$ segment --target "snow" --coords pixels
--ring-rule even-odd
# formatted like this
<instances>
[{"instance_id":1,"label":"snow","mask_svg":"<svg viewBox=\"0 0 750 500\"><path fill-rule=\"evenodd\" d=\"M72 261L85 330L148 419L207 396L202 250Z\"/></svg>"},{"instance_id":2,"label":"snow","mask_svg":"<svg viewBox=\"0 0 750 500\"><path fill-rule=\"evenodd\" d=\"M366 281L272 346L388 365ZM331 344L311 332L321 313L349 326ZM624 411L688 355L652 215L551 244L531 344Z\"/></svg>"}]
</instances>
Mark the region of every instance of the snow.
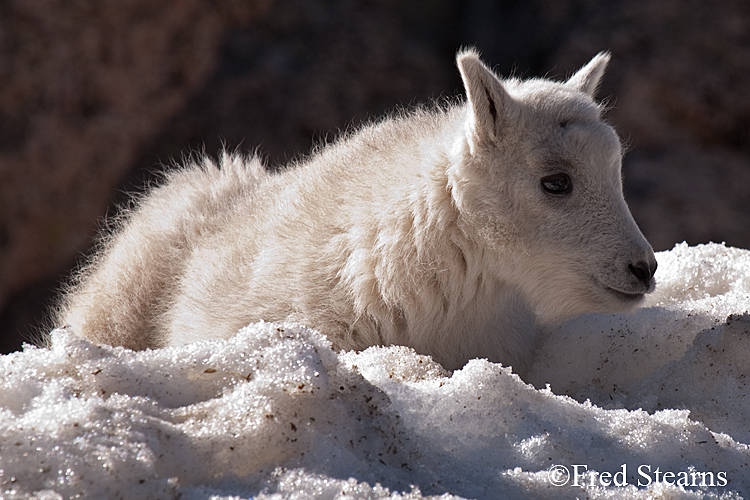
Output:
<instances>
[{"instance_id":1,"label":"snow","mask_svg":"<svg viewBox=\"0 0 750 500\"><path fill-rule=\"evenodd\" d=\"M432 361L404 347L373 347L363 352L334 353L323 335L299 325L260 323L247 326L232 339L140 352L94 345L68 331L55 330L50 349L26 347L24 351L0 357L0 488L3 498L247 499L252 498L478 498L543 499L750 498L750 404L745 378L750 371L750 251L714 244L692 247L683 244L658 255L657 290L643 309L631 314L581 316L551 334L526 384L507 367L477 359L451 374Z\"/></svg>"}]
</instances>

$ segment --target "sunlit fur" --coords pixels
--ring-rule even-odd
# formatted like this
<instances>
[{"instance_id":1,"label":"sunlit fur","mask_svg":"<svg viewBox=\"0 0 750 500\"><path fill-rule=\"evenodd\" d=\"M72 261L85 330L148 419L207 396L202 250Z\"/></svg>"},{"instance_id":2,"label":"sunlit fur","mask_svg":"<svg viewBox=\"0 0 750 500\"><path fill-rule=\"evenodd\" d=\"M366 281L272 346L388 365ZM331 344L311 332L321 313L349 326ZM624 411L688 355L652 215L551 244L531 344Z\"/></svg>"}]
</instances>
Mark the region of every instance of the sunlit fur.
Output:
<instances>
[{"instance_id":1,"label":"sunlit fur","mask_svg":"<svg viewBox=\"0 0 750 500\"><path fill-rule=\"evenodd\" d=\"M321 330L338 349L361 349L374 344L403 344L430 355L449 368L457 368L476 356L525 369L541 333L579 313L629 310L654 286L637 279L627 266L637 261L655 265L653 252L634 222L622 196L620 143L613 129L601 120L601 108L592 98L610 56L601 53L565 83L541 79L500 81L470 49L456 57L468 98L463 104L410 111L391 116L317 149L310 158L275 174L267 173L257 159L226 154L216 163L204 158L173 172L116 223L117 228L75 280L63 302L57 322L96 341L139 349L181 344L200 339L230 336L243 326L257 320L298 322ZM541 177L563 171L572 179L572 192L554 196L542 190Z\"/></svg>"}]
</instances>

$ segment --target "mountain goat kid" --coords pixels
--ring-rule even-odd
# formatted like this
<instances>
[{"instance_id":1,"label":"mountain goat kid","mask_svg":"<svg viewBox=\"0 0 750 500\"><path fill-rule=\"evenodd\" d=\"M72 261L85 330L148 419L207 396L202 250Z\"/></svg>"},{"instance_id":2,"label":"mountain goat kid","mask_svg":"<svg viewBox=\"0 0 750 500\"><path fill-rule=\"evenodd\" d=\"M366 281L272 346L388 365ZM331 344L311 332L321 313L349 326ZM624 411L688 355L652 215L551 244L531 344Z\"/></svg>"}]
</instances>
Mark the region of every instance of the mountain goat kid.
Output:
<instances>
[{"instance_id":1,"label":"mountain goat kid","mask_svg":"<svg viewBox=\"0 0 750 500\"><path fill-rule=\"evenodd\" d=\"M630 311L654 288L655 255L631 216L621 191L621 144L613 128L601 120L602 108L592 99L610 56L601 52L564 83L544 79L502 80L483 64L475 50L465 50L456 57L468 99L463 104L403 112L349 134L315 152L311 157L278 173L267 173L258 159L224 154L217 163L205 159L170 173L166 181L121 216L116 232L105 238L93 260L79 273L62 303L57 322L97 342L140 349L182 344L200 339L229 337L245 325L259 320L298 322L325 333L336 349L362 349L374 345L406 345L454 370L476 356L509 365L523 374L543 333L580 313Z\"/></svg>"}]
</instances>

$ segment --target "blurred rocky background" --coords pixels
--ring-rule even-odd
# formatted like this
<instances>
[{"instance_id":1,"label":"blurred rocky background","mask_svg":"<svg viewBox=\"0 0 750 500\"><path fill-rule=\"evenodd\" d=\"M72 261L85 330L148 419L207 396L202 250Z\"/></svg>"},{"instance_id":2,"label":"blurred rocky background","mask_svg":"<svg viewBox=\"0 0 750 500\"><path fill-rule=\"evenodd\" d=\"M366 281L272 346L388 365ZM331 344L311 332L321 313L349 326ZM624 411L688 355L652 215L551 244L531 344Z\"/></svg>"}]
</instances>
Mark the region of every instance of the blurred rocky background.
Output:
<instances>
[{"instance_id":1,"label":"blurred rocky background","mask_svg":"<svg viewBox=\"0 0 750 500\"><path fill-rule=\"evenodd\" d=\"M462 94L453 59L458 47L474 44L502 75L566 77L603 48L614 54L600 93L610 105L608 116L630 148L624 167L626 197L642 230L658 251L685 240L692 244L715 240L750 249L750 4L745 0L637 0L626 2L591 0L462 0L182 0L101 2L96 0L7 0L0 3L0 350L12 352L39 330L61 284L89 250L104 217L127 199L124 194L154 181L156 172L193 151L216 155L222 147L263 154L269 165L281 164L338 132L396 107Z\"/></svg>"}]
</instances>

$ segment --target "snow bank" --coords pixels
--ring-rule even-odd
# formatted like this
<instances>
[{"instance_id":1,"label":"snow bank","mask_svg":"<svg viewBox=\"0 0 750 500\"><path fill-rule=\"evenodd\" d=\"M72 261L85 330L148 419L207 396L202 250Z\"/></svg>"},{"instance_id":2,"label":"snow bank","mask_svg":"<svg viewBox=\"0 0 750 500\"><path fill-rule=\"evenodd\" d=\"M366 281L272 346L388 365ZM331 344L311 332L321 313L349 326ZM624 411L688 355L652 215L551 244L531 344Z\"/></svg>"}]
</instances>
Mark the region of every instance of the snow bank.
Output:
<instances>
[{"instance_id":1,"label":"snow bank","mask_svg":"<svg viewBox=\"0 0 750 500\"><path fill-rule=\"evenodd\" d=\"M647 307L631 315L589 315L566 324L549 338L527 384L505 367L477 359L450 375L431 360L402 347L372 348L360 353L333 353L323 335L299 326L262 323L248 326L232 339L143 352L96 346L63 330L53 332L51 349L32 348L0 358L0 488L5 498L202 498L421 498L434 495L444 498L750 498L750 404L746 382L750 361L750 252L714 244L696 247L681 246L659 254L658 288Z\"/></svg>"}]
</instances>

